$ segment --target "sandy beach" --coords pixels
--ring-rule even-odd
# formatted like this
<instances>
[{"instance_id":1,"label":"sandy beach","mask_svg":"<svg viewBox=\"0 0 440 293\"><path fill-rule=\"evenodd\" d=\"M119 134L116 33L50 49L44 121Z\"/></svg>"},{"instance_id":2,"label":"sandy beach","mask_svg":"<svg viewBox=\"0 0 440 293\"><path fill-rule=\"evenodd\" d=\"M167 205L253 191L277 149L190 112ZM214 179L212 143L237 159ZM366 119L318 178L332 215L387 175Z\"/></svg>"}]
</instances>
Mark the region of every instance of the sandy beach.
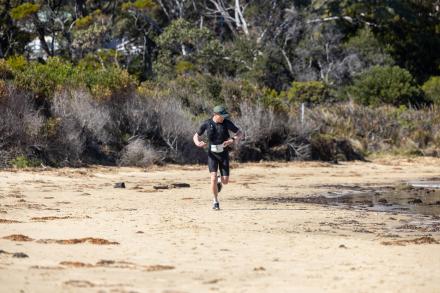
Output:
<instances>
[{"instance_id":1,"label":"sandy beach","mask_svg":"<svg viewBox=\"0 0 440 293\"><path fill-rule=\"evenodd\" d=\"M335 164L316 162L233 164L231 183L220 192L221 211L212 211L209 187L209 174L206 166L167 166L148 169L97 167L70 169L0 170L0 292L220 292L440 292L440 217L413 213L385 212L284 200L288 198L314 196L347 188L397 186L411 180L440 178L440 159L383 157L367 162L350 162ZM113 188L117 182L124 182L127 188ZM172 186L176 183L188 183L190 187Z\"/></svg>"}]
</instances>

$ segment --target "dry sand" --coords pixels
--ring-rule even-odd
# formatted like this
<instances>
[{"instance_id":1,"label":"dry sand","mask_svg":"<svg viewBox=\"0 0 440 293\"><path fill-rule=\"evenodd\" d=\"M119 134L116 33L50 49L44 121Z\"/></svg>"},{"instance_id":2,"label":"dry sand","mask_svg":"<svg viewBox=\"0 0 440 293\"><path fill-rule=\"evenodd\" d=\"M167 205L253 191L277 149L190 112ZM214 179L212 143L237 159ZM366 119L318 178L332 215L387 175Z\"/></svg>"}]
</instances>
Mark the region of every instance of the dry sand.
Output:
<instances>
[{"instance_id":1,"label":"dry sand","mask_svg":"<svg viewBox=\"0 0 440 293\"><path fill-rule=\"evenodd\" d=\"M367 162L354 162L335 165L315 162L243 164L234 165L230 184L220 193L222 211L212 211L207 168L203 166L188 167L170 166L145 170L133 168L103 168L0 171L0 292L11 292L264 292L440 292L440 232L417 229L397 229L405 225L416 226L434 219L418 215L372 212L301 203L278 203L247 199L286 196L305 196L338 189L338 185L391 185L411 179L432 178L440 175L440 160L429 158L406 159L384 158ZM192 187L154 190L153 185L165 185L177 182L189 183ZM113 184L124 181L126 189L114 189Z\"/></svg>"}]
</instances>

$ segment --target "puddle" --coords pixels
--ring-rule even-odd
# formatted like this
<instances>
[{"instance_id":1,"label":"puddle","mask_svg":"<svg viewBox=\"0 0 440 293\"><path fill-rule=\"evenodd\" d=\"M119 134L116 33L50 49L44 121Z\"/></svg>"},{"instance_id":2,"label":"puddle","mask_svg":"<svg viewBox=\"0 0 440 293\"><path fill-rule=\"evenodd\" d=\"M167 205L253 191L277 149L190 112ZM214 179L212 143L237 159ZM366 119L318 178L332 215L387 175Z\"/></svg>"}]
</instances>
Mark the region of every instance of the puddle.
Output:
<instances>
[{"instance_id":1,"label":"puddle","mask_svg":"<svg viewBox=\"0 0 440 293\"><path fill-rule=\"evenodd\" d=\"M440 182L418 182L417 185L401 185L394 187L387 187L383 188L379 187L376 189L370 187L363 189L356 186L351 187L345 186L336 190L313 196L301 197L284 197L252 198L247 198L248 200L261 201L267 201L275 203L306 203L338 206L348 208L372 211L378 211L402 213L410 213L431 216L440 216L440 189L434 189L437 185L440 188ZM418 187L422 185L427 188Z\"/></svg>"},{"instance_id":2,"label":"puddle","mask_svg":"<svg viewBox=\"0 0 440 293\"><path fill-rule=\"evenodd\" d=\"M326 204L345 205L373 211L406 212L425 215L436 216L440 216L440 190L427 190L423 191L418 191L417 193L408 191L391 191L375 193L360 193L339 195L324 196L323 202Z\"/></svg>"},{"instance_id":3,"label":"puddle","mask_svg":"<svg viewBox=\"0 0 440 293\"><path fill-rule=\"evenodd\" d=\"M425 188L440 189L440 181L411 181L407 183L414 187Z\"/></svg>"}]
</instances>

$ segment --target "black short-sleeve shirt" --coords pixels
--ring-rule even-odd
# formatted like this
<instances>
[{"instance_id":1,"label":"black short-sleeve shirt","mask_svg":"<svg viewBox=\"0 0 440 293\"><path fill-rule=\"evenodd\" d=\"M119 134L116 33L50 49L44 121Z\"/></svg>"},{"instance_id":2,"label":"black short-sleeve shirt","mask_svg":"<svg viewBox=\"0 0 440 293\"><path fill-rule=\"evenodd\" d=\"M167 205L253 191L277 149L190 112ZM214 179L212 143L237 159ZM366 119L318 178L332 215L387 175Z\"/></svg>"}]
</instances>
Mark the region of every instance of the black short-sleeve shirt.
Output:
<instances>
[{"instance_id":1,"label":"black short-sleeve shirt","mask_svg":"<svg viewBox=\"0 0 440 293\"><path fill-rule=\"evenodd\" d=\"M212 118L203 122L198 131L197 132L198 136L203 135L204 132L207 131L207 135L208 137L209 143L217 145L221 144L229 138L229 131L235 133L239 131L239 129L234 123L227 119L224 119L223 123L215 123Z\"/></svg>"}]
</instances>

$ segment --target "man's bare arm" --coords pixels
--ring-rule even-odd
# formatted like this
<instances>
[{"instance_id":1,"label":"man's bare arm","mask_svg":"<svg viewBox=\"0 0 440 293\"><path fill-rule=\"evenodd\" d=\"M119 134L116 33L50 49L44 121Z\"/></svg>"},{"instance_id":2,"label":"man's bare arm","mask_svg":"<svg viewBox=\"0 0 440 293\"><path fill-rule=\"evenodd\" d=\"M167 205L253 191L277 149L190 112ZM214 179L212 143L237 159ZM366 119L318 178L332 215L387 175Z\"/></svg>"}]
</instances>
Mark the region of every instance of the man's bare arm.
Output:
<instances>
[{"instance_id":1,"label":"man's bare arm","mask_svg":"<svg viewBox=\"0 0 440 293\"><path fill-rule=\"evenodd\" d=\"M233 137L235 142L237 142L237 143L242 139L244 135L242 131L240 130L238 130Z\"/></svg>"},{"instance_id":2,"label":"man's bare arm","mask_svg":"<svg viewBox=\"0 0 440 293\"><path fill-rule=\"evenodd\" d=\"M228 140L223 143L225 145L223 146L227 146L230 145L234 143L238 143L242 138L244 136L242 132L239 129L234 135L233 137L228 139Z\"/></svg>"},{"instance_id":3,"label":"man's bare arm","mask_svg":"<svg viewBox=\"0 0 440 293\"><path fill-rule=\"evenodd\" d=\"M193 137L193 141L195 145L202 148L206 146L206 143L204 141L200 140L200 137L196 132Z\"/></svg>"}]
</instances>

